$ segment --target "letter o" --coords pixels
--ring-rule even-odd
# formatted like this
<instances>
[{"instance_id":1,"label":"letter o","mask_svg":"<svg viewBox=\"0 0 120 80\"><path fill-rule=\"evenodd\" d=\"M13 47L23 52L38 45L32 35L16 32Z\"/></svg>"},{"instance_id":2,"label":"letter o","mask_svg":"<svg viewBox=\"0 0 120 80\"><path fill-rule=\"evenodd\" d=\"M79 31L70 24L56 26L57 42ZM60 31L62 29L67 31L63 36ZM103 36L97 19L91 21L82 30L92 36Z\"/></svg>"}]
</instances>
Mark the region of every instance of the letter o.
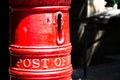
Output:
<instances>
[{"instance_id":1,"label":"letter o","mask_svg":"<svg viewBox=\"0 0 120 80\"><path fill-rule=\"evenodd\" d=\"M30 59L24 59L23 61L23 65L25 68L29 68L31 64L31 63Z\"/></svg>"},{"instance_id":2,"label":"letter o","mask_svg":"<svg viewBox=\"0 0 120 80\"><path fill-rule=\"evenodd\" d=\"M62 63L60 58L56 58L54 61L55 66L60 67Z\"/></svg>"}]
</instances>

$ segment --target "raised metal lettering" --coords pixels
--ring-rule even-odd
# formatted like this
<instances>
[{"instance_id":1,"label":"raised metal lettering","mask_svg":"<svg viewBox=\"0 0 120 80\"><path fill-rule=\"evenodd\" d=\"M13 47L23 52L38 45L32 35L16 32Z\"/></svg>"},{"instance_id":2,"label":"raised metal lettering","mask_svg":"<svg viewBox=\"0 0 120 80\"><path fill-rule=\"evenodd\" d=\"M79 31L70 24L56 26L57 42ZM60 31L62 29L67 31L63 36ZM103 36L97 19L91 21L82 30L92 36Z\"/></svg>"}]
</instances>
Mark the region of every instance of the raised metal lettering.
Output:
<instances>
[{"instance_id":1,"label":"raised metal lettering","mask_svg":"<svg viewBox=\"0 0 120 80\"><path fill-rule=\"evenodd\" d=\"M31 67L35 68L39 68L40 66L40 60L38 59L34 59L32 60L33 66Z\"/></svg>"},{"instance_id":2,"label":"raised metal lettering","mask_svg":"<svg viewBox=\"0 0 120 80\"><path fill-rule=\"evenodd\" d=\"M55 66L60 67L62 63L61 60L61 58L55 58L54 62Z\"/></svg>"},{"instance_id":3,"label":"raised metal lettering","mask_svg":"<svg viewBox=\"0 0 120 80\"><path fill-rule=\"evenodd\" d=\"M48 68L48 66L47 61L48 63L49 59L44 58L46 59L41 59L41 60L43 63L43 68Z\"/></svg>"},{"instance_id":4,"label":"raised metal lettering","mask_svg":"<svg viewBox=\"0 0 120 80\"><path fill-rule=\"evenodd\" d=\"M25 68L29 68L31 64L31 63L30 59L24 59L23 61L23 65Z\"/></svg>"}]
</instances>

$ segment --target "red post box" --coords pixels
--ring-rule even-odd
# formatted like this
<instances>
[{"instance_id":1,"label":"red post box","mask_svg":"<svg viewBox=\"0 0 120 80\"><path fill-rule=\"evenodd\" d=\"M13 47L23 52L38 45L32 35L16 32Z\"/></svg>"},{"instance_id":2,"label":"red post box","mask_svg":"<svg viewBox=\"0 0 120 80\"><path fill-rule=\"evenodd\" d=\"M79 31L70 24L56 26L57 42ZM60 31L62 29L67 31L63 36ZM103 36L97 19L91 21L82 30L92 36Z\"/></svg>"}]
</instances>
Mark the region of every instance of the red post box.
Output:
<instances>
[{"instance_id":1,"label":"red post box","mask_svg":"<svg viewBox=\"0 0 120 80\"><path fill-rule=\"evenodd\" d=\"M31 0L33 1L26 0L22 0L18 1L14 0L9 0L9 2L11 6L10 20L10 44L9 48L10 52L10 66L9 70L10 76L10 80L71 80L72 69L71 60L71 55L70 55L72 47L70 42L69 25L69 13L68 11L70 7L70 5L69 7L70 1L64 2L67 0L60 0L63 2L51 4L53 3L50 2L54 1L56 0L47 1L49 0ZM48 6L43 6L46 5Z\"/></svg>"}]
</instances>

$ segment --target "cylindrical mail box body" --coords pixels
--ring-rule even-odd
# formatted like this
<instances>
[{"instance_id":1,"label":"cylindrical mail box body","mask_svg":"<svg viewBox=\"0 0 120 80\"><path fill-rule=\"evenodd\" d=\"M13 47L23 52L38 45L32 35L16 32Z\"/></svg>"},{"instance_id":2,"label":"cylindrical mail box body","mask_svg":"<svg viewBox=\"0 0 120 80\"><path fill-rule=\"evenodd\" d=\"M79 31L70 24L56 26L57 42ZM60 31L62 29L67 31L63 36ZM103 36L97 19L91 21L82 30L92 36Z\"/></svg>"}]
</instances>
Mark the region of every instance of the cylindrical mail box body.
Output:
<instances>
[{"instance_id":1,"label":"cylindrical mail box body","mask_svg":"<svg viewBox=\"0 0 120 80\"><path fill-rule=\"evenodd\" d=\"M47 6L45 7L13 7L11 8L10 19L10 48L9 46L10 54L10 66L9 70L10 74L10 80L71 80L72 69L71 60L71 55L70 55L72 47L70 42L69 23L69 13L68 11L70 7L68 6Z\"/></svg>"},{"instance_id":2,"label":"cylindrical mail box body","mask_svg":"<svg viewBox=\"0 0 120 80\"><path fill-rule=\"evenodd\" d=\"M12 6L19 7L28 7L41 6L70 6L72 0L9 0L9 4Z\"/></svg>"}]
</instances>

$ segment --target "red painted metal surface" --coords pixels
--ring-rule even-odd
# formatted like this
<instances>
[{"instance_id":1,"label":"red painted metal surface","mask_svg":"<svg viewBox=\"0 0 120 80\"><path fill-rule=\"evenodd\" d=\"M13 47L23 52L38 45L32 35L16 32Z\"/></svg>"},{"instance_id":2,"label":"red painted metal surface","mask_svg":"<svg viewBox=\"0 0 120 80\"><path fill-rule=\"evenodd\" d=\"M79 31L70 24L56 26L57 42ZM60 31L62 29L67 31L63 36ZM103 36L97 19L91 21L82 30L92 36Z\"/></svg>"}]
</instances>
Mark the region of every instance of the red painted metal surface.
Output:
<instances>
[{"instance_id":1,"label":"red painted metal surface","mask_svg":"<svg viewBox=\"0 0 120 80\"><path fill-rule=\"evenodd\" d=\"M13 6L15 6L19 7L17 6L21 7L25 6L23 7L27 7L30 6L28 7L37 6L70 6L72 0L9 0L9 4Z\"/></svg>"},{"instance_id":2,"label":"red painted metal surface","mask_svg":"<svg viewBox=\"0 0 120 80\"><path fill-rule=\"evenodd\" d=\"M10 66L9 70L10 74L10 80L71 80L72 69L71 60L71 55L70 55L72 47L70 42L69 25L69 15L68 11L70 7L71 6L48 6L44 7L12 7L11 10L12 11L10 14L10 48L9 46L10 54Z\"/></svg>"}]
</instances>

